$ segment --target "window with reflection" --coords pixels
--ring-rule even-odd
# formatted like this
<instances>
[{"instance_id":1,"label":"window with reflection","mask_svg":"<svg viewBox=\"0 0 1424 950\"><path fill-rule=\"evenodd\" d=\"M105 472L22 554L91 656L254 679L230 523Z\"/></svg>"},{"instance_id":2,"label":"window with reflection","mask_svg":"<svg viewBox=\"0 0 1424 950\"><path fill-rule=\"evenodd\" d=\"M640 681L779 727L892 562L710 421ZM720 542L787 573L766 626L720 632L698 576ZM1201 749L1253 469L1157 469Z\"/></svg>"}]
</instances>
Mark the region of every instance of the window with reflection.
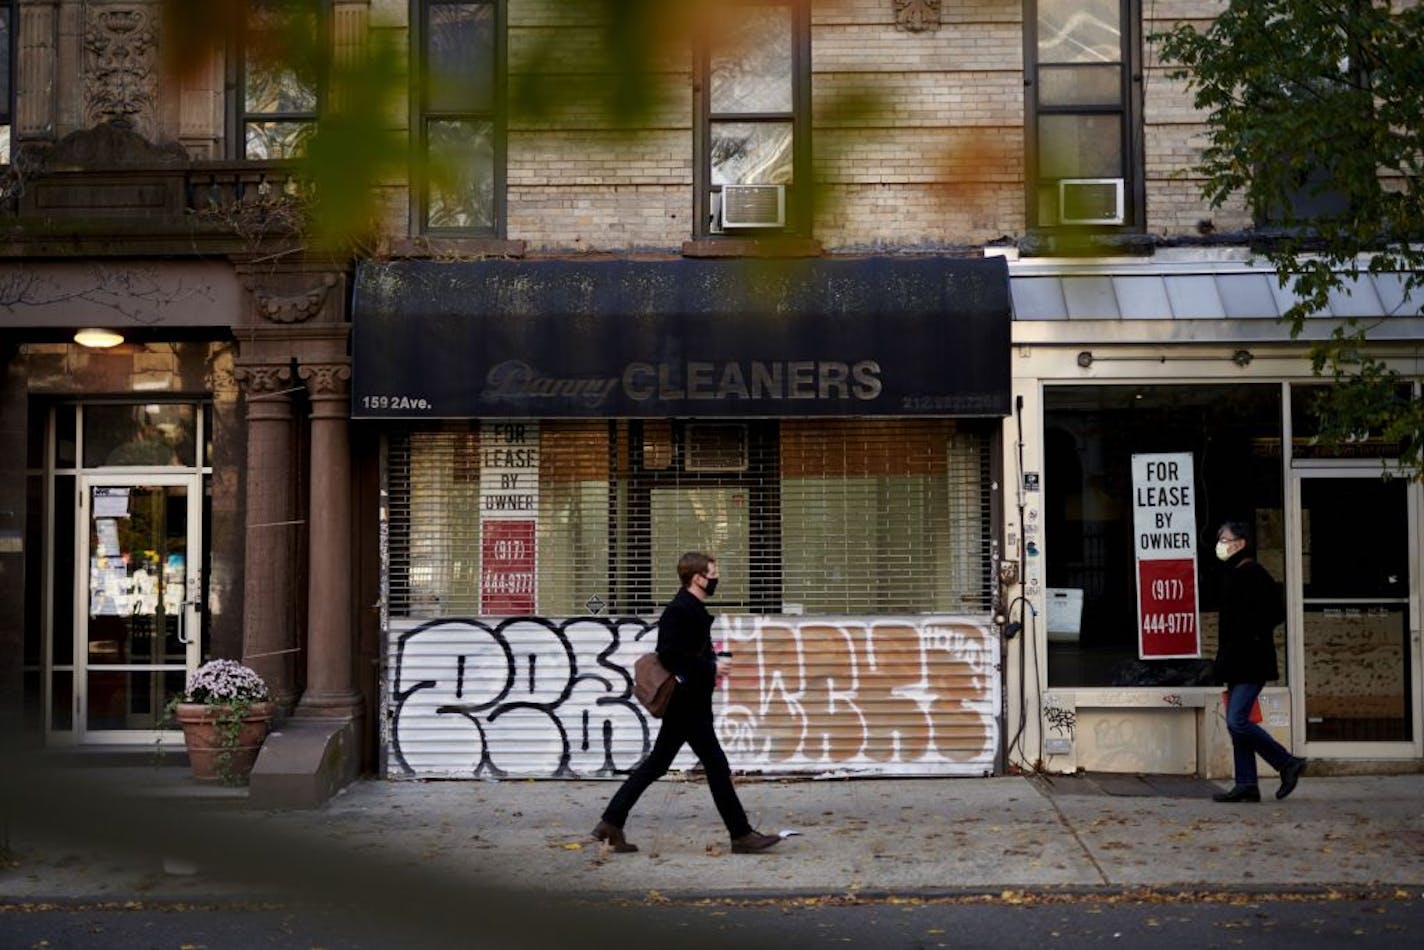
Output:
<instances>
[{"instance_id":1,"label":"window with reflection","mask_svg":"<svg viewBox=\"0 0 1424 950\"><path fill-rule=\"evenodd\" d=\"M242 158L254 160L278 160L299 157L315 128L318 117L325 55L325 0L249 0L247 27L240 48L239 100L236 135Z\"/></svg>"},{"instance_id":2,"label":"window with reflection","mask_svg":"<svg viewBox=\"0 0 1424 950\"><path fill-rule=\"evenodd\" d=\"M83 434L84 467L121 466L194 466L196 457L196 405L189 403L164 403L142 404L88 404L84 409Z\"/></svg>"},{"instance_id":3,"label":"window with reflection","mask_svg":"<svg viewBox=\"0 0 1424 950\"><path fill-rule=\"evenodd\" d=\"M1039 227L1096 225L1103 226L1141 225L1139 203L1136 197L1138 156L1136 152L1138 112L1134 105L1136 85L1133 76L1140 71L1139 44L1140 0L1034 0L1035 14L1029 22L1034 38L1029 44L1029 162L1033 190L1029 219Z\"/></svg>"},{"instance_id":4,"label":"window with reflection","mask_svg":"<svg viewBox=\"0 0 1424 950\"><path fill-rule=\"evenodd\" d=\"M1292 455L1294 459L1342 459L1359 458L1392 459L1401 455L1404 448L1397 439L1388 438L1377 428L1383 409L1407 415L1418 397L1410 383L1392 385L1383 381L1377 384L1353 384L1345 386L1326 383L1312 384L1292 384L1291 389L1292 435ZM1331 432L1332 413L1349 412L1349 419L1372 415L1375 427L1365 427L1342 435ZM1367 395L1372 397L1367 404L1360 401Z\"/></svg>"},{"instance_id":5,"label":"window with reflection","mask_svg":"<svg viewBox=\"0 0 1424 950\"><path fill-rule=\"evenodd\" d=\"M744 0L711 6L697 58L699 128L698 185L702 233L737 235L769 230L804 230L809 212L809 86L810 52L808 3Z\"/></svg>"},{"instance_id":6,"label":"window with reflection","mask_svg":"<svg viewBox=\"0 0 1424 950\"><path fill-rule=\"evenodd\" d=\"M1282 402L1279 384L1220 386L1059 386L1046 389L1044 422L1043 569L1049 596L1078 608L1068 622L1040 616L1048 642L1048 683L1050 687L1213 685L1209 661L1214 657L1222 570L1213 552L1217 527L1228 519L1253 525L1258 559L1277 581L1285 582L1285 534L1281 448ZM1186 530L1194 532L1202 660L1143 660L1139 659L1132 456L1144 453L1190 453L1193 459L1195 524ZM1284 634L1276 632L1279 668L1286 671Z\"/></svg>"},{"instance_id":7,"label":"window with reflection","mask_svg":"<svg viewBox=\"0 0 1424 950\"><path fill-rule=\"evenodd\" d=\"M495 2L450 2L446 0L421 0L416 32L416 55L424 67L418 95L420 152L421 229L493 235L501 220L504 131L502 102L503 4Z\"/></svg>"}]
</instances>

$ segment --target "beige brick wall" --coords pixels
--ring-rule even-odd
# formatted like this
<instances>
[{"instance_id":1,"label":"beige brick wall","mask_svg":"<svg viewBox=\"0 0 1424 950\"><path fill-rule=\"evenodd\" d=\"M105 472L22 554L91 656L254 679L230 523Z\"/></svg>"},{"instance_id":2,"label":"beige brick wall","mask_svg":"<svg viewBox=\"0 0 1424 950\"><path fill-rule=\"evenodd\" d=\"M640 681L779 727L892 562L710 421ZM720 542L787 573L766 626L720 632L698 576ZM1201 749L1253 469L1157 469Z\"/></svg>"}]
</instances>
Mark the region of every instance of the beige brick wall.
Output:
<instances>
[{"instance_id":1,"label":"beige brick wall","mask_svg":"<svg viewBox=\"0 0 1424 950\"><path fill-rule=\"evenodd\" d=\"M828 247L844 251L871 249L938 249L980 244L1006 234L1020 233L1023 228L1023 193L1019 184L1005 185L975 182L904 185L893 183L842 184L824 186L819 190L815 232Z\"/></svg>"},{"instance_id":2,"label":"beige brick wall","mask_svg":"<svg viewBox=\"0 0 1424 950\"><path fill-rule=\"evenodd\" d=\"M1185 80L1170 78L1173 66L1164 64L1159 46L1152 38L1153 33L1169 30L1178 21L1188 21L1202 29L1224 5L1220 0L1159 0L1144 11L1151 18L1144 21L1144 77L1143 81L1144 171L1148 231L1167 236L1198 233L1206 225L1218 231L1233 231L1249 226L1251 217L1239 200L1214 209L1200 191L1204 182L1197 168L1202 147L1206 144L1207 127L1202 113L1192 105L1192 95Z\"/></svg>"},{"instance_id":3,"label":"beige brick wall","mask_svg":"<svg viewBox=\"0 0 1424 950\"><path fill-rule=\"evenodd\" d=\"M1025 111L1022 4L1003 0L952 0L943 4L941 29L917 34L896 30L892 0L814 0L812 8L812 137L817 208L814 236L831 252L868 246L906 248L970 245L1024 231ZM537 72L557 94L549 111L532 113L515 108L510 115L507 157L507 235L537 252L655 250L674 252L693 234L693 98L690 48L679 6L667 6L666 43L651 53L650 109L616 131L600 94L609 81L599 56L603 28L596 5L558 0L510 0L508 15L512 101L518 103L529 77ZM1170 79L1150 38L1144 48L1145 181L1149 231L1170 234L1193 232L1201 220L1227 231L1248 223L1242 208L1211 209L1201 196L1194 167L1205 129L1183 82ZM1206 24L1224 0L1156 0L1145 4L1144 36L1184 19ZM183 135L198 152L206 135L221 135L221 109L206 110L203 85L184 91ZM406 49L410 0L370 0L368 26ZM63 0L56 36L60 59L72 63L78 56L79 3ZM409 196L398 181L382 184L388 226L396 237L409 233ZM404 133L410 120L403 101L397 102L387 124ZM60 120L72 119L78 95L58 96Z\"/></svg>"},{"instance_id":4,"label":"beige brick wall","mask_svg":"<svg viewBox=\"0 0 1424 950\"><path fill-rule=\"evenodd\" d=\"M692 230L688 221L691 211L690 187L647 185L648 186L608 185L599 188L545 187L527 188L512 186L508 189L508 235L528 241L533 252L636 250L663 250L677 248Z\"/></svg>"},{"instance_id":5,"label":"beige brick wall","mask_svg":"<svg viewBox=\"0 0 1424 950\"><path fill-rule=\"evenodd\" d=\"M942 29L914 35L894 29L892 4L879 0L825 0L813 6L813 149L817 209L814 234L830 252L868 246L907 248L972 244L1025 230L1023 28L1021 5L990 0L945 4ZM692 186L691 80L675 51L664 51L666 110L641 134L625 140L567 134L572 125L592 129L601 119L591 112L557 130L531 127L531 136L511 136L509 235L545 249L676 246L692 234L687 215ZM1249 219L1239 206L1212 210L1200 195L1200 179L1194 168L1205 129L1183 82L1170 79L1150 38L1144 48L1145 182L1149 231L1167 234L1193 233L1203 221L1222 231L1243 227ZM585 59L597 46L597 25L550 0L513 3L511 50L544 42L552 29ZM571 224L561 216L568 209L629 208L629 191L655 185L687 193L666 203L662 215L638 211L599 234L588 233L582 217ZM1145 36L1183 18L1204 22L1221 7L1220 0L1163 0L1148 7Z\"/></svg>"},{"instance_id":6,"label":"beige brick wall","mask_svg":"<svg viewBox=\"0 0 1424 950\"><path fill-rule=\"evenodd\" d=\"M1024 118L1022 5L984 0L943 4L943 24L938 31L915 34L895 30L893 4L868 0L835 0L816 5L813 20L813 113L817 207L815 235L828 250L932 248L972 245L1023 229Z\"/></svg>"},{"instance_id":7,"label":"beige brick wall","mask_svg":"<svg viewBox=\"0 0 1424 950\"><path fill-rule=\"evenodd\" d=\"M909 247L973 243L1022 229L1022 33L1019 6L994 0L946 4L944 28L934 33L909 34L894 29L892 4L878 0L830 0L813 5L813 142L818 212L814 234L830 250L874 244ZM692 235L692 91L688 47L675 45L657 52L659 107L633 135L617 136L598 129L608 120L588 103L565 109L556 117L512 116L508 156L508 236L541 251L652 248L675 250ZM510 12L511 71L549 66L538 54L556 38L569 88L595 87L600 77L578 72L579 65L596 61L600 27L580 5L544 0L513 0Z\"/></svg>"}]
</instances>

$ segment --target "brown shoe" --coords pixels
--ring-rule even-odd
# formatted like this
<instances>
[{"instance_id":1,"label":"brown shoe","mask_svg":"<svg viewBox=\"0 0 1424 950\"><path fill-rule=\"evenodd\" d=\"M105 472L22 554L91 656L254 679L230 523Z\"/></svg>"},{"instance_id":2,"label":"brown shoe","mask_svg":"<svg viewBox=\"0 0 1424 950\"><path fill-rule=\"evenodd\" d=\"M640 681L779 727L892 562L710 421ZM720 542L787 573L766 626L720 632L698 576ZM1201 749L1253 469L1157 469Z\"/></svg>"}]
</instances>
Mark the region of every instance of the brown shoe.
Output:
<instances>
[{"instance_id":1,"label":"brown shoe","mask_svg":"<svg viewBox=\"0 0 1424 950\"><path fill-rule=\"evenodd\" d=\"M782 840L780 836L763 834L753 830L746 834L731 840L731 849L734 854L748 854L764 852Z\"/></svg>"},{"instance_id":2,"label":"brown shoe","mask_svg":"<svg viewBox=\"0 0 1424 950\"><path fill-rule=\"evenodd\" d=\"M639 851L637 846L627 841L624 835L623 829L601 819L593 830L592 835L597 840L607 842L615 853L630 853Z\"/></svg>"}]
</instances>

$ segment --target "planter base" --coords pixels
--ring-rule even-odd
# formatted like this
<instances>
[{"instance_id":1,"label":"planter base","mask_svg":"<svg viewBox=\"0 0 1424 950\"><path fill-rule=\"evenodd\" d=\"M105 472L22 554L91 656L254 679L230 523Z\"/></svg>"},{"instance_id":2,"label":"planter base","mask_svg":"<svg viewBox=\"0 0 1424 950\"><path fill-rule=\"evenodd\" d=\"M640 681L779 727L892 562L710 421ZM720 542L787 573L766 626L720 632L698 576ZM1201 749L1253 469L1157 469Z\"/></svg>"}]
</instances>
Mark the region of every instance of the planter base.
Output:
<instances>
[{"instance_id":1,"label":"planter base","mask_svg":"<svg viewBox=\"0 0 1424 950\"><path fill-rule=\"evenodd\" d=\"M175 717L183 731L193 777L198 781L246 784L275 712L275 703L266 702L253 704L238 723L235 746L226 744L223 738L224 727L219 724L223 710L205 704L179 703L175 710Z\"/></svg>"}]
</instances>

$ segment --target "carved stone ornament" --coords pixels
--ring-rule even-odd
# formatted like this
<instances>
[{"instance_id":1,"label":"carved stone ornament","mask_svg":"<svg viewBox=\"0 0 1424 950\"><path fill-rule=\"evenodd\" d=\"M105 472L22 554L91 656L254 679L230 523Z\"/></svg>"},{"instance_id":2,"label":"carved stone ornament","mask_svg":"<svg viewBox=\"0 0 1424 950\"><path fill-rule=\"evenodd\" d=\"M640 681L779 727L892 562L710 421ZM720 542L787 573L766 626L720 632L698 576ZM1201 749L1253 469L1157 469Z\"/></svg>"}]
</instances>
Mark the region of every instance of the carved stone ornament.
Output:
<instances>
[{"instance_id":1,"label":"carved stone ornament","mask_svg":"<svg viewBox=\"0 0 1424 950\"><path fill-rule=\"evenodd\" d=\"M313 396L341 396L349 393L349 382L351 375L350 365L344 364L318 364L316 365L304 365L299 368L299 375L307 384L308 392Z\"/></svg>"},{"instance_id":2,"label":"carved stone ornament","mask_svg":"<svg viewBox=\"0 0 1424 950\"><path fill-rule=\"evenodd\" d=\"M941 25L941 0L894 0L895 8L895 23L898 30L915 33L924 32L937 32Z\"/></svg>"},{"instance_id":3,"label":"carved stone ornament","mask_svg":"<svg viewBox=\"0 0 1424 950\"><path fill-rule=\"evenodd\" d=\"M319 275L319 286L310 286L311 275L266 275L246 274L242 281L252 294L255 315L260 321L288 325L310 322L320 314L328 301L330 289L338 283L337 277L331 274Z\"/></svg>"},{"instance_id":4,"label":"carved stone ornament","mask_svg":"<svg viewBox=\"0 0 1424 950\"><path fill-rule=\"evenodd\" d=\"M88 5L85 37L84 98L86 117L91 126L107 122L129 127L151 139L156 131L157 63L157 29L155 7L142 3Z\"/></svg>"},{"instance_id":5,"label":"carved stone ornament","mask_svg":"<svg viewBox=\"0 0 1424 950\"><path fill-rule=\"evenodd\" d=\"M289 388L291 379L291 369L289 365L242 365L237 367L234 374L247 395L270 395Z\"/></svg>"},{"instance_id":6,"label":"carved stone ornament","mask_svg":"<svg viewBox=\"0 0 1424 950\"><path fill-rule=\"evenodd\" d=\"M290 324L307 322L321 311L334 280L328 279L322 286L296 294L282 295L258 292L254 294L259 315L264 319L273 323Z\"/></svg>"}]
</instances>

